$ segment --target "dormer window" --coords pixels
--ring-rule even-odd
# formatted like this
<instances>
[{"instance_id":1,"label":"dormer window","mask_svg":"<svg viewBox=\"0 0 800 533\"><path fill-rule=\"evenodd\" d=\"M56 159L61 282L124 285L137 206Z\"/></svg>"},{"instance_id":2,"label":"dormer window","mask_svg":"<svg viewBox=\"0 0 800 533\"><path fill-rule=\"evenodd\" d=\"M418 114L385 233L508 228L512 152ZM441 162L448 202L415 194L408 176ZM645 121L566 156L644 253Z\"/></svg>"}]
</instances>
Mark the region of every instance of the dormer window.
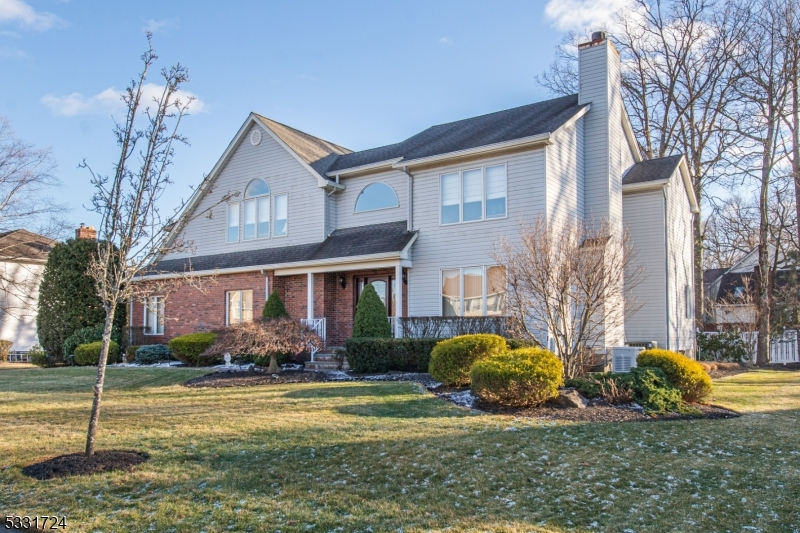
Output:
<instances>
[{"instance_id":1,"label":"dormer window","mask_svg":"<svg viewBox=\"0 0 800 533\"><path fill-rule=\"evenodd\" d=\"M384 183L377 182L367 185L361 192L356 200L355 213L391 208L399 207L399 201L394 189L390 186Z\"/></svg>"},{"instance_id":2,"label":"dormer window","mask_svg":"<svg viewBox=\"0 0 800 533\"><path fill-rule=\"evenodd\" d=\"M245 191L244 200L244 232L243 236L244 240L249 240L260 238L269 237L270 233L270 190L268 185L264 179L254 179L248 185Z\"/></svg>"}]
</instances>

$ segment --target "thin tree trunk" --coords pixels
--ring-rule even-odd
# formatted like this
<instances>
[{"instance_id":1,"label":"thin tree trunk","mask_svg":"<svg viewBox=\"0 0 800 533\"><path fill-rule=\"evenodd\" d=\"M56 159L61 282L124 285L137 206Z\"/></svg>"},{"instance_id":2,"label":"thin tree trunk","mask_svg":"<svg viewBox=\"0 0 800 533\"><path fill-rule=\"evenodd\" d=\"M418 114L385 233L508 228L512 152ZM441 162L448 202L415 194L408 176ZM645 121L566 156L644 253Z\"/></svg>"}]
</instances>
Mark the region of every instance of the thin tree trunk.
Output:
<instances>
[{"instance_id":1,"label":"thin tree trunk","mask_svg":"<svg viewBox=\"0 0 800 533\"><path fill-rule=\"evenodd\" d=\"M705 303L704 298L703 267L704 239L702 228L701 214L699 213L693 215L693 227L694 249L693 265L694 281L694 302L695 324L697 329L704 330L704 307ZM701 198L698 193L697 198Z\"/></svg>"},{"instance_id":2,"label":"thin tree trunk","mask_svg":"<svg viewBox=\"0 0 800 533\"><path fill-rule=\"evenodd\" d=\"M102 340L103 343L98 363L98 369L96 382L94 386L94 396L87 436L85 452L87 456L93 455L95 450L95 439L99 417L107 359L109 351L114 317L116 309L116 305L112 305L110 309L106 309L106 317Z\"/></svg>"},{"instance_id":3,"label":"thin tree trunk","mask_svg":"<svg viewBox=\"0 0 800 533\"><path fill-rule=\"evenodd\" d=\"M757 296L757 318L758 328L757 351L757 364L767 364L769 360L770 314L769 300L770 290L770 269L769 246L768 242L769 236L768 198L771 169L770 158L766 148L762 160L760 196L759 200L760 216L758 254L758 264L756 268ZM769 133L765 147L772 146L771 139L773 134Z\"/></svg>"}]
</instances>

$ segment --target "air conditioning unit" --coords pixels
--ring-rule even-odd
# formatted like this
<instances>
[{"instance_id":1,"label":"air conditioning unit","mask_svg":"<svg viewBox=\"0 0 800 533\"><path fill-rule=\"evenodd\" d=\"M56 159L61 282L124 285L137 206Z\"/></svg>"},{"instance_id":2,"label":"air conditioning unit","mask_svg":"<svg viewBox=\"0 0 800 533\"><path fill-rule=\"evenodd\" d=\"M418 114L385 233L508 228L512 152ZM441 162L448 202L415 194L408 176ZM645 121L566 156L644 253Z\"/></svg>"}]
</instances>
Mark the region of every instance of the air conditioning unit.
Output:
<instances>
[{"instance_id":1,"label":"air conditioning unit","mask_svg":"<svg viewBox=\"0 0 800 533\"><path fill-rule=\"evenodd\" d=\"M612 347L612 371L616 373L625 372L629 372L631 368L637 367L637 355L644 349L640 347L624 346L626 347Z\"/></svg>"}]
</instances>

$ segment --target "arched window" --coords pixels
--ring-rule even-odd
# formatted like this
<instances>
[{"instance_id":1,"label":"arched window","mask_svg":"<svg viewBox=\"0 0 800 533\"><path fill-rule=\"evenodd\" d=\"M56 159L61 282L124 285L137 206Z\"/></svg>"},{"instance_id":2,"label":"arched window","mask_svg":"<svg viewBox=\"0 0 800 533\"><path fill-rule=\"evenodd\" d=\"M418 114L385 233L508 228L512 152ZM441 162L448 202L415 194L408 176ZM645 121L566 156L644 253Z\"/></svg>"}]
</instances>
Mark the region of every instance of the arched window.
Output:
<instances>
[{"instance_id":1,"label":"arched window","mask_svg":"<svg viewBox=\"0 0 800 533\"><path fill-rule=\"evenodd\" d=\"M399 207L398 197L392 187L383 183L378 182L367 185L361 192L356 202L355 211L356 213L387 208Z\"/></svg>"},{"instance_id":2,"label":"arched window","mask_svg":"<svg viewBox=\"0 0 800 533\"><path fill-rule=\"evenodd\" d=\"M270 235L270 190L268 185L264 179L254 179L248 185L245 191L244 200L244 240L267 237Z\"/></svg>"}]
</instances>

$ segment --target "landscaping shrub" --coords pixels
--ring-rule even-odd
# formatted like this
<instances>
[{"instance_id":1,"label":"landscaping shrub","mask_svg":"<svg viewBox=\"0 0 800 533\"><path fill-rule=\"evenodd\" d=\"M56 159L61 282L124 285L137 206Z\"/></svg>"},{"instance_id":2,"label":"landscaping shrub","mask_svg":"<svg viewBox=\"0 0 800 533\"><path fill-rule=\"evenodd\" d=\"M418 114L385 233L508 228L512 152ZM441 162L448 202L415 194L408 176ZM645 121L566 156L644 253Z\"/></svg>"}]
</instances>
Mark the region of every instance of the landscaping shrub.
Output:
<instances>
[{"instance_id":1,"label":"landscaping shrub","mask_svg":"<svg viewBox=\"0 0 800 533\"><path fill-rule=\"evenodd\" d=\"M391 326L387 317L387 310L374 288L371 284L366 284L359 298L354 319L352 338L392 338Z\"/></svg>"},{"instance_id":2,"label":"landscaping shrub","mask_svg":"<svg viewBox=\"0 0 800 533\"><path fill-rule=\"evenodd\" d=\"M144 345L139 347L135 352L135 361L140 364L153 364L162 361L167 361L171 359L170 354L170 350L168 346L163 344L154 344L150 345Z\"/></svg>"},{"instance_id":3,"label":"landscaping shrub","mask_svg":"<svg viewBox=\"0 0 800 533\"><path fill-rule=\"evenodd\" d=\"M102 341L97 341L86 344L82 344L75 348L74 355L75 364L82 366L93 365L98 365L102 348ZM107 358L107 362L112 364L118 362L120 353L119 346L116 342L110 340L110 344Z\"/></svg>"},{"instance_id":4,"label":"landscaping shrub","mask_svg":"<svg viewBox=\"0 0 800 533\"><path fill-rule=\"evenodd\" d=\"M525 407L536 406L558 395L558 389L563 383L563 366L555 354L542 348L521 348L475 361L470 370L471 389L473 393L485 400L499 405Z\"/></svg>"},{"instance_id":5,"label":"landscaping shrub","mask_svg":"<svg viewBox=\"0 0 800 533\"><path fill-rule=\"evenodd\" d=\"M663 371L659 368L637 367L626 373L616 373L588 374L581 377L566 380L566 386L574 388L586 398L602 398L609 403L614 404L626 403L634 401L643 407L646 412L663 413L668 411L673 412L685 412L680 390L671 385Z\"/></svg>"},{"instance_id":6,"label":"landscaping shrub","mask_svg":"<svg viewBox=\"0 0 800 533\"><path fill-rule=\"evenodd\" d=\"M168 347L174 357L178 360L192 366L201 366L220 363L222 359L220 355L202 355L206 350L213 345L218 335L212 332L197 332L173 338L168 343Z\"/></svg>"},{"instance_id":7,"label":"landscaping shrub","mask_svg":"<svg viewBox=\"0 0 800 533\"><path fill-rule=\"evenodd\" d=\"M441 339L407 338L351 338L346 340L346 357L351 370L356 373L385 372L392 370L414 372L428 372L430 358L432 350Z\"/></svg>"},{"instance_id":8,"label":"landscaping shrub","mask_svg":"<svg viewBox=\"0 0 800 533\"><path fill-rule=\"evenodd\" d=\"M0 340L0 363L4 363L8 361L8 358L10 350L13 345L13 342L6 340Z\"/></svg>"},{"instance_id":9,"label":"landscaping shrub","mask_svg":"<svg viewBox=\"0 0 800 533\"><path fill-rule=\"evenodd\" d=\"M705 372L700 364L678 353L660 349L650 349L639 353L636 364L641 367L650 367L659 368L663 371L670 383L681 391L683 399L690 402L698 401L707 397L712 391L712 384L710 376Z\"/></svg>"},{"instance_id":10,"label":"landscaping shrub","mask_svg":"<svg viewBox=\"0 0 800 533\"><path fill-rule=\"evenodd\" d=\"M278 290L273 290L266 301L262 311L262 318L267 319L282 318L289 317L289 315L277 291Z\"/></svg>"},{"instance_id":11,"label":"landscaping shrub","mask_svg":"<svg viewBox=\"0 0 800 533\"><path fill-rule=\"evenodd\" d=\"M509 350L514 350L522 348L535 348L539 347L535 341L528 339L516 339L506 338L505 340Z\"/></svg>"},{"instance_id":12,"label":"landscaping shrub","mask_svg":"<svg viewBox=\"0 0 800 533\"><path fill-rule=\"evenodd\" d=\"M506 340L500 336L488 334L477 334L475 335L463 335L439 342L432 351L429 364L429 372L433 378L447 385L464 386L470 383L470 368L475 361L503 353L507 351Z\"/></svg>"},{"instance_id":13,"label":"landscaping shrub","mask_svg":"<svg viewBox=\"0 0 800 533\"><path fill-rule=\"evenodd\" d=\"M73 355L76 347L82 344L86 344L102 340L104 325L99 324L94 326L85 327L76 331L65 340L63 344L62 351L65 357ZM113 326L111 334L111 339L119 345L122 345L122 340L119 328Z\"/></svg>"},{"instance_id":14,"label":"landscaping shrub","mask_svg":"<svg viewBox=\"0 0 800 533\"><path fill-rule=\"evenodd\" d=\"M44 367L51 366L51 360L41 346L35 345L28 351L29 361L33 364L37 366Z\"/></svg>"},{"instance_id":15,"label":"landscaping shrub","mask_svg":"<svg viewBox=\"0 0 800 533\"><path fill-rule=\"evenodd\" d=\"M131 363L135 361L136 357L136 352L141 345L131 345L125 348L125 362Z\"/></svg>"},{"instance_id":16,"label":"landscaping shrub","mask_svg":"<svg viewBox=\"0 0 800 533\"><path fill-rule=\"evenodd\" d=\"M731 362L742 363L748 359L748 352L740 333L734 330L729 330L713 335L706 333L698 333L696 338L698 349L698 359L702 361Z\"/></svg>"}]
</instances>

